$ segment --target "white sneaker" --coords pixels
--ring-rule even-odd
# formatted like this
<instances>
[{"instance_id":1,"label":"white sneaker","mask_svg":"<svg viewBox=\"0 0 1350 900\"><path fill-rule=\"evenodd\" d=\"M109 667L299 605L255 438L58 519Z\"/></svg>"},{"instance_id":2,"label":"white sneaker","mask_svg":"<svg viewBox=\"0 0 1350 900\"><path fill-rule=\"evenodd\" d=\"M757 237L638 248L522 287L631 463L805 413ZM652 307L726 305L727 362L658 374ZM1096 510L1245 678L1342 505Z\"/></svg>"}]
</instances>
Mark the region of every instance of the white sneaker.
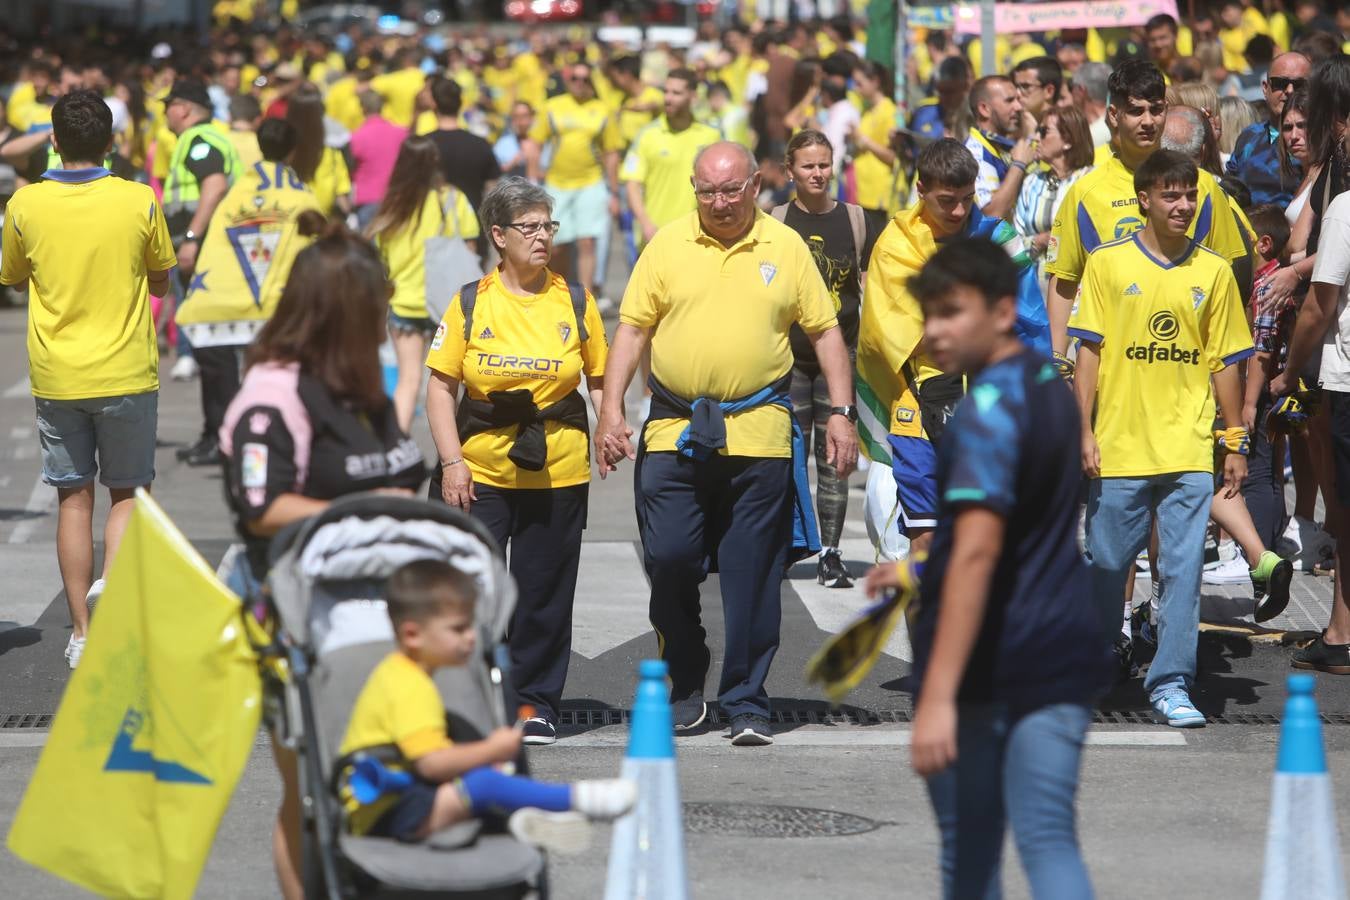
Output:
<instances>
[{"instance_id":1,"label":"white sneaker","mask_svg":"<svg viewBox=\"0 0 1350 900\"><path fill-rule=\"evenodd\" d=\"M1251 575L1249 566L1243 555L1239 554L1232 558L1221 562L1218 566L1203 572L1202 578L1203 584L1216 585L1239 584L1250 582Z\"/></svg>"},{"instance_id":2,"label":"white sneaker","mask_svg":"<svg viewBox=\"0 0 1350 900\"><path fill-rule=\"evenodd\" d=\"M637 784L629 779L618 778L614 779L585 780L574 783L572 791L572 808L591 819L609 821L624 815L631 809L637 799Z\"/></svg>"},{"instance_id":3,"label":"white sneaker","mask_svg":"<svg viewBox=\"0 0 1350 900\"><path fill-rule=\"evenodd\" d=\"M531 808L522 808L508 818L508 828L512 835L524 843L560 854L574 854L582 852L590 846L592 825L585 815L578 811L554 812Z\"/></svg>"},{"instance_id":4,"label":"white sneaker","mask_svg":"<svg viewBox=\"0 0 1350 900\"><path fill-rule=\"evenodd\" d=\"M86 642L86 638L77 638L72 633L65 650L64 655L70 669L73 670L77 667L81 658Z\"/></svg>"},{"instance_id":5,"label":"white sneaker","mask_svg":"<svg viewBox=\"0 0 1350 900\"><path fill-rule=\"evenodd\" d=\"M106 579L100 578L93 582L86 596L86 605L91 615L98 601L106 587Z\"/></svg>"},{"instance_id":6,"label":"white sneaker","mask_svg":"<svg viewBox=\"0 0 1350 900\"><path fill-rule=\"evenodd\" d=\"M193 357L189 356L180 356L175 363L171 370L170 375L171 379L175 381L190 381L197 377L198 371L198 366Z\"/></svg>"},{"instance_id":7,"label":"white sneaker","mask_svg":"<svg viewBox=\"0 0 1350 900\"><path fill-rule=\"evenodd\" d=\"M1335 549L1335 541L1322 527L1315 522L1299 516L1292 516L1284 531L1276 543L1275 549L1278 554L1288 559L1294 560L1296 569L1307 572L1313 571L1315 566L1321 561L1334 555Z\"/></svg>"}]
</instances>

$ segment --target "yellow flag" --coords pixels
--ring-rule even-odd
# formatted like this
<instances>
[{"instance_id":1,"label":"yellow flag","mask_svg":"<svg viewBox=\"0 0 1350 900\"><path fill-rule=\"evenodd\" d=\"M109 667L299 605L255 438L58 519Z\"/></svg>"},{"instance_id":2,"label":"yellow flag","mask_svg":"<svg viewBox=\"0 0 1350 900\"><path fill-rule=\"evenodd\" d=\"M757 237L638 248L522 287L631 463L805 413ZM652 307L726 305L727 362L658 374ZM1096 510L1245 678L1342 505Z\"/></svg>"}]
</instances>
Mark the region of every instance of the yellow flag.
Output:
<instances>
[{"instance_id":1,"label":"yellow flag","mask_svg":"<svg viewBox=\"0 0 1350 900\"><path fill-rule=\"evenodd\" d=\"M220 821L252 748L260 716L260 685L255 656L244 632L240 601L224 586L147 492L138 491L135 508L95 615L86 650L66 690L47 743L7 838L13 854L98 894L122 897L191 898Z\"/></svg>"}]
</instances>

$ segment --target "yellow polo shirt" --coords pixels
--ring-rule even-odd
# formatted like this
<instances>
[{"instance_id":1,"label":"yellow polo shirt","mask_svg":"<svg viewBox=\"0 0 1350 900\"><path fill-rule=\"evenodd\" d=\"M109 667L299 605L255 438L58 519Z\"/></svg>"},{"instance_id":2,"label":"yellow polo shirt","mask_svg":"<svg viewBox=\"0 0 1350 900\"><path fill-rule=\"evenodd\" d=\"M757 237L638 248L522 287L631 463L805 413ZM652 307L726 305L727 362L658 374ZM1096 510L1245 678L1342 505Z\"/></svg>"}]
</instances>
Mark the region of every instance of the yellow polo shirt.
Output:
<instances>
[{"instance_id":1,"label":"yellow polo shirt","mask_svg":"<svg viewBox=\"0 0 1350 900\"><path fill-rule=\"evenodd\" d=\"M696 121L680 132L672 131L666 116L662 116L641 131L625 157L619 178L626 182L637 182L643 184L643 203L649 216L658 228L697 209L697 205L691 182L694 158L700 150L720 140L718 130Z\"/></svg>"},{"instance_id":2,"label":"yellow polo shirt","mask_svg":"<svg viewBox=\"0 0 1350 900\"><path fill-rule=\"evenodd\" d=\"M595 98L580 104L570 93L548 99L542 114L538 116L530 134L531 139L540 145L552 143L554 147L552 159L545 177L545 184L558 189L572 190L593 185L604 177L602 154L622 149L623 142L614 117L603 101Z\"/></svg>"},{"instance_id":3,"label":"yellow polo shirt","mask_svg":"<svg viewBox=\"0 0 1350 900\"><path fill-rule=\"evenodd\" d=\"M464 340L464 314L456 293L432 341L427 367L463 383L470 398L484 400L490 392L527 389L540 409L560 401L580 387L582 374L598 381L603 374L608 352L604 324L593 297L587 292L584 318L588 339L582 343L566 280L554 273L542 292L526 297L512 293L503 285L496 269L480 280L469 341ZM584 484L590 480L589 436L584 432L555 421L544 422L547 462L544 470L521 470L507 457L520 430L515 424L479 433L463 443L463 457L477 483L503 488L540 489Z\"/></svg>"},{"instance_id":4,"label":"yellow polo shirt","mask_svg":"<svg viewBox=\"0 0 1350 900\"><path fill-rule=\"evenodd\" d=\"M371 86L385 101L383 117L404 128L410 128L414 119L416 98L426 83L426 76L419 68L409 67L398 71L378 76L371 80Z\"/></svg>"},{"instance_id":5,"label":"yellow polo shirt","mask_svg":"<svg viewBox=\"0 0 1350 900\"><path fill-rule=\"evenodd\" d=\"M143 393L158 389L158 350L148 296L148 273L168 270L177 263L163 212L150 187L110 176L105 168L55 171L48 179L20 188L8 203L0 246L0 282L10 286L30 280L27 344L32 395L47 399L84 399Z\"/></svg>"},{"instance_id":6,"label":"yellow polo shirt","mask_svg":"<svg viewBox=\"0 0 1350 900\"><path fill-rule=\"evenodd\" d=\"M793 230L760 211L749 234L729 248L704 232L696 211L660 230L637 261L620 308L621 322L651 331L652 373L676 395L692 400L702 396L725 402L754 393L782 377L794 363L788 335L793 323L812 335L837 325L834 304L805 243ZM791 456L789 414L782 406L770 405L726 415L727 455L784 458ZM662 419L647 425L644 438L648 451L672 451L688 419Z\"/></svg>"},{"instance_id":7,"label":"yellow polo shirt","mask_svg":"<svg viewBox=\"0 0 1350 900\"><path fill-rule=\"evenodd\" d=\"M895 179L893 166L884 162L870 151L860 151L855 156L854 163L857 186L857 199L860 206L870 209L887 209L891 204ZM888 144L890 133L895 123L896 105L888 98L883 97L861 116L859 129L862 134L874 142L884 146Z\"/></svg>"}]
</instances>

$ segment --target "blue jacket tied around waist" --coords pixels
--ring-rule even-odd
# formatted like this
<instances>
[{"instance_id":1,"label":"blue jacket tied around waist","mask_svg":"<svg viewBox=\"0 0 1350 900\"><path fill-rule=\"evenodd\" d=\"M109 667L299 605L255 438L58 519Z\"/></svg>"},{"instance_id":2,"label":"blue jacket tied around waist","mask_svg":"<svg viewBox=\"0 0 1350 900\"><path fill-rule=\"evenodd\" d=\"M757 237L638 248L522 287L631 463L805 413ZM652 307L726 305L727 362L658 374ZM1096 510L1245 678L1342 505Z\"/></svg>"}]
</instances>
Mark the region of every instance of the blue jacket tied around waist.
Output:
<instances>
[{"instance_id":1,"label":"blue jacket tied around waist","mask_svg":"<svg viewBox=\"0 0 1350 900\"><path fill-rule=\"evenodd\" d=\"M774 404L785 408L791 423L793 492L792 499L793 538L788 560L794 562L820 552L821 544L810 493L804 437L793 411L790 393L791 371L775 382L749 395L726 401L717 401L703 396L690 401L674 394L653 376L649 380L652 396L649 420L672 418L688 418L690 422L676 442L677 453L697 461L706 460L727 446L725 415Z\"/></svg>"}]
</instances>

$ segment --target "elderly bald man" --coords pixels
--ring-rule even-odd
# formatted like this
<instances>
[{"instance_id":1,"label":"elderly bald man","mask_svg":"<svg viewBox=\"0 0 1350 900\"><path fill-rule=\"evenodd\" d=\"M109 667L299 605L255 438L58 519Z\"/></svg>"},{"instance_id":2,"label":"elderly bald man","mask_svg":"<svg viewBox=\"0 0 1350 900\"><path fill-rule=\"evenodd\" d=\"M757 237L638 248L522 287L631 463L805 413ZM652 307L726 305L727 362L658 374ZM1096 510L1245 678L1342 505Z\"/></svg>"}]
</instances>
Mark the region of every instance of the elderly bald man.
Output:
<instances>
[{"instance_id":1,"label":"elderly bald man","mask_svg":"<svg viewBox=\"0 0 1350 900\"><path fill-rule=\"evenodd\" d=\"M1282 170L1278 153L1280 117L1287 99L1296 91L1306 87L1311 67L1309 59L1299 52L1286 52L1274 58L1262 84L1268 115L1266 121L1254 123L1239 134L1224 173L1242 180L1251 192L1253 204L1273 203L1283 208L1290 204L1303 176L1298 162L1292 162L1294 170L1291 174Z\"/></svg>"},{"instance_id":2,"label":"elderly bald man","mask_svg":"<svg viewBox=\"0 0 1350 900\"><path fill-rule=\"evenodd\" d=\"M639 258L625 293L605 375L603 400L594 443L602 478L624 459L635 460L635 507L651 589L649 614L670 673L676 732L697 730L707 715L703 689L711 658L701 620L700 586L712 570L720 574L726 636L719 697L735 745L772 743L765 681L779 643L781 578L788 563L820 549L788 392L792 361L788 330L797 323L814 344L834 410L827 427L827 459L843 477L855 467L857 456L852 370L832 300L806 246L797 234L755 207L761 181L753 155L740 144L720 141L697 155L691 183L698 209L661 228ZM623 399L646 346L652 353L652 409L634 448L633 431L625 421Z\"/></svg>"}]
</instances>

